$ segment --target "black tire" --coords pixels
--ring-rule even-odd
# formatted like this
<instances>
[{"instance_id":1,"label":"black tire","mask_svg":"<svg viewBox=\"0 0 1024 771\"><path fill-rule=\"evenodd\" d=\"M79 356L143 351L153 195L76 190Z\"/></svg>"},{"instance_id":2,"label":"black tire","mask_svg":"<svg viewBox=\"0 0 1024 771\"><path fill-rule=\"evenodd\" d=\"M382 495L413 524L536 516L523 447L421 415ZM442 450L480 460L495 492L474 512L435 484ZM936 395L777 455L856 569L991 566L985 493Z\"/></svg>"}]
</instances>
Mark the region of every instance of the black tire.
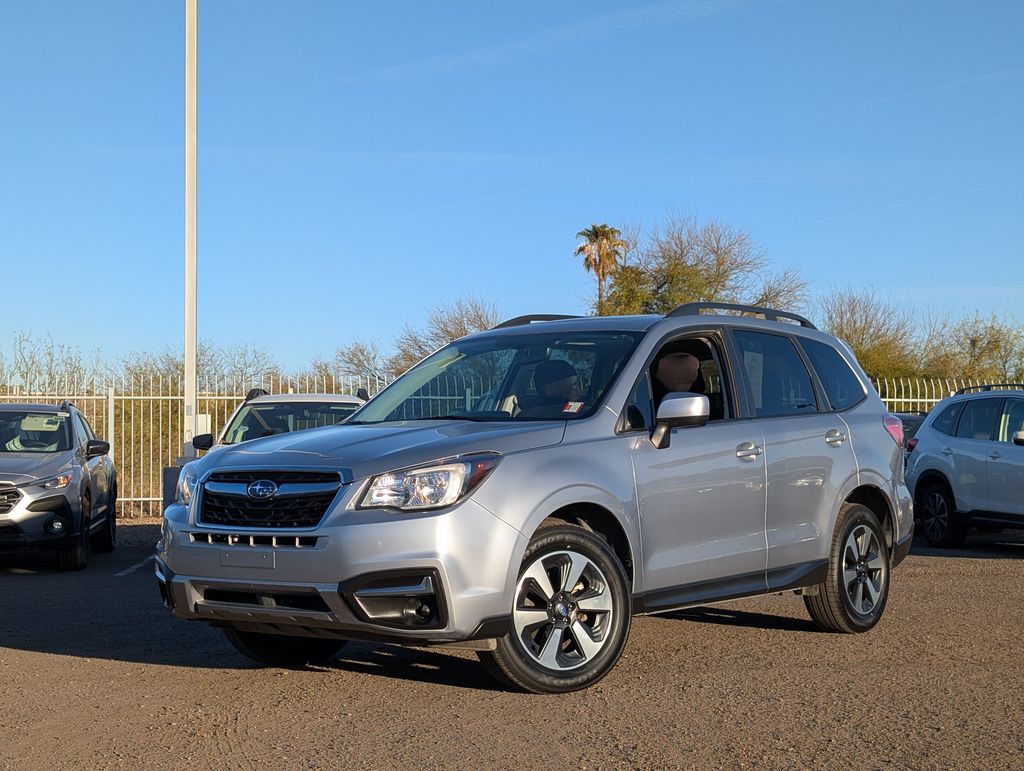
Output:
<instances>
[{"instance_id":1,"label":"black tire","mask_svg":"<svg viewBox=\"0 0 1024 771\"><path fill-rule=\"evenodd\" d=\"M498 640L495 651L478 652L478 656L487 672L510 688L533 693L564 693L588 687L603 678L617 662L626 644L631 620L631 596L625 571L616 555L602 539L581 527L560 523L538 529L528 546L520 570L509 633ZM531 575L547 576L548 585L540 595L541 586ZM528 615L539 620L526 624L517 631L517 624ZM571 586L567 586L576 569L582 569ZM541 658L552 661L555 667L542 665Z\"/></svg>"},{"instance_id":2,"label":"black tire","mask_svg":"<svg viewBox=\"0 0 1024 771\"><path fill-rule=\"evenodd\" d=\"M931 482L926 486L919 499L918 504L925 538L931 546L939 548L955 548L964 545L967 529L963 524L956 520L955 503L949 488L941 482Z\"/></svg>"},{"instance_id":3,"label":"black tire","mask_svg":"<svg viewBox=\"0 0 1024 771\"><path fill-rule=\"evenodd\" d=\"M818 587L817 595L804 595L804 602L813 621L823 631L839 633L863 633L874 627L880 619L887 603L891 567L890 556L882 528L876 515L864 505L846 502L840 511L831 543L826 581Z\"/></svg>"},{"instance_id":4,"label":"black tire","mask_svg":"<svg viewBox=\"0 0 1024 771\"><path fill-rule=\"evenodd\" d=\"M92 550L98 553L110 553L114 551L116 544L116 486L113 486L110 492L106 514L106 519L102 528L99 532L93 535L91 544Z\"/></svg>"},{"instance_id":5,"label":"black tire","mask_svg":"<svg viewBox=\"0 0 1024 771\"><path fill-rule=\"evenodd\" d=\"M60 569L67 571L79 571L87 568L90 550L89 528L91 519L91 500L88 492L82 497L79 531L71 545L57 551L58 562Z\"/></svg>"},{"instance_id":6,"label":"black tire","mask_svg":"<svg viewBox=\"0 0 1024 771\"><path fill-rule=\"evenodd\" d=\"M246 632L226 627L223 632L230 643L242 654L261 665L286 668L302 668L309 664L324 663L334 658L347 642L343 640Z\"/></svg>"}]
</instances>

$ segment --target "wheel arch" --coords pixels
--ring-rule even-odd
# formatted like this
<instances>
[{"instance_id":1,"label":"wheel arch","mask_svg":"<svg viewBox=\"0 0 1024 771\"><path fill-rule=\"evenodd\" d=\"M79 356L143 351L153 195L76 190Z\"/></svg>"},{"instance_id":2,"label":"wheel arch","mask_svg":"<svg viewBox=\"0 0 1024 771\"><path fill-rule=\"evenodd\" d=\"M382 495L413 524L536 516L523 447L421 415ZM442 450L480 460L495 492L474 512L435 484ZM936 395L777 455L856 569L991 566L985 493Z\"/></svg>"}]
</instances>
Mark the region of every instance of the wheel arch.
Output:
<instances>
[{"instance_id":1,"label":"wheel arch","mask_svg":"<svg viewBox=\"0 0 1024 771\"><path fill-rule=\"evenodd\" d=\"M894 550L897 540L897 527L894 509L888 497L881 488L871 484L861 484L849 492L843 503L857 503L865 506L877 516L882 526L886 541L886 544L890 551Z\"/></svg>"},{"instance_id":2,"label":"wheel arch","mask_svg":"<svg viewBox=\"0 0 1024 771\"><path fill-rule=\"evenodd\" d=\"M920 497L930 484L934 483L938 483L944 486L949 494L954 506L954 511L956 508L956 499L952 485L946 475L941 471L934 469L929 469L921 474L916 481L914 489L911 492L915 504L920 505Z\"/></svg>"},{"instance_id":3,"label":"wheel arch","mask_svg":"<svg viewBox=\"0 0 1024 771\"><path fill-rule=\"evenodd\" d=\"M601 537L611 548L625 569L627 579L632 587L634 583L635 563L631 546L626 531L613 513L601 505L589 502L580 502L566 505L554 511L542 520L538 527L548 522L566 522L583 528Z\"/></svg>"}]
</instances>

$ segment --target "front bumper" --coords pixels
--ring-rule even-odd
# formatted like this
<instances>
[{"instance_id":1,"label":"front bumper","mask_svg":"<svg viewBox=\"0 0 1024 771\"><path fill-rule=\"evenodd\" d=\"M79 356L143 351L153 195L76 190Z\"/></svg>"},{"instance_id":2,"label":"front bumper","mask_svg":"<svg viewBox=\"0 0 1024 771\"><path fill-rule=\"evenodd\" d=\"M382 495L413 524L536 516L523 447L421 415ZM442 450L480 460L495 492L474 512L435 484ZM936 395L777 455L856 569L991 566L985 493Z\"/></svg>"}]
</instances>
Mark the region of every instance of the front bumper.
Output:
<instances>
[{"instance_id":1,"label":"front bumper","mask_svg":"<svg viewBox=\"0 0 1024 771\"><path fill-rule=\"evenodd\" d=\"M234 529L197 525L184 506L176 504L166 509L155 568L164 601L176 616L258 632L400 642L408 644L456 642L504 635L507 626L516 573L509 566L517 563L527 544L524 536L470 499L439 513L410 515L386 511L346 510L346 494L316 529L284 530L256 528Z\"/></svg>"},{"instance_id":2,"label":"front bumper","mask_svg":"<svg viewBox=\"0 0 1024 771\"><path fill-rule=\"evenodd\" d=\"M70 486L63 491L44 490L27 487L17 489L20 495L13 507L0 515L0 554L28 550L54 550L62 548L73 542L80 524L80 508L66 492ZM61 519L63 526L62 531L56 534L46 527L54 518Z\"/></svg>"}]
</instances>

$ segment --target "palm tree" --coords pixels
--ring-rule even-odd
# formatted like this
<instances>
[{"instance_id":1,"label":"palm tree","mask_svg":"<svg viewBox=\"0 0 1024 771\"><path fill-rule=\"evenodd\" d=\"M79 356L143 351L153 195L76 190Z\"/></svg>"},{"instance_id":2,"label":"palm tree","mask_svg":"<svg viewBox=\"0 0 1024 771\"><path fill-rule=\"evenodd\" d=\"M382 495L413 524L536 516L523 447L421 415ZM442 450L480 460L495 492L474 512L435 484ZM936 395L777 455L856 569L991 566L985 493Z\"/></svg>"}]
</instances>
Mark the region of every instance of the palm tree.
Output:
<instances>
[{"instance_id":1,"label":"palm tree","mask_svg":"<svg viewBox=\"0 0 1024 771\"><path fill-rule=\"evenodd\" d=\"M576 237L585 239L584 243L578 245L575 251L576 256L583 255L583 267L589 272L593 272L596 276L598 293L597 314L602 316L604 308L604 284L606 279L617 271L625 251L628 246L627 242L620 238L621 234L619 230L606 224L592 224L590 228L578 232Z\"/></svg>"}]
</instances>

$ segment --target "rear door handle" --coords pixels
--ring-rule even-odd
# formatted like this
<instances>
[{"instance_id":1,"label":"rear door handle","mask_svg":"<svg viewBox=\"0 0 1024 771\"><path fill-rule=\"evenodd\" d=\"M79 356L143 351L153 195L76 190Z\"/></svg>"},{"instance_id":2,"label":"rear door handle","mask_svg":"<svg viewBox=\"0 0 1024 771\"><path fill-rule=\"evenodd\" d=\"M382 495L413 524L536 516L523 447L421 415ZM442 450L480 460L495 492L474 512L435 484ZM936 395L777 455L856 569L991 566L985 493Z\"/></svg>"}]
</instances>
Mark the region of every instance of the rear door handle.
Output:
<instances>
[{"instance_id":1,"label":"rear door handle","mask_svg":"<svg viewBox=\"0 0 1024 771\"><path fill-rule=\"evenodd\" d=\"M1002 458L1001 454L997 451L993 451L987 456L991 459L996 460Z\"/></svg>"},{"instance_id":2,"label":"rear door handle","mask_svg":"<svg viewBox=\"0 0 1024 771\"><path fill-rule=\"evenodd\" d=\"M763 450L761 447L749 442L743 442L736 447L736 456L740 459L749 462L753 461L762 454Z\"/></svg>"},{"instance_id":3,"label":"rear door handle","mask_svg":"<svg viewBox=\"0 0 1024 771\"><path fill-rule=\"evenodd\" d=\"M946 447L941 450L941 454L949 456L953 454L953 452L951 448L950 447Z\"/></svg>"},{"instance_id":4,"label":"rear door handle","mask_svg":"<svg viewBox=\"0 0 1024 771\"><path fill-rule=\"evenodd\" d=\"M825 435L825 440L828 445L835 447L840 447L845 442L847 438L846 434L836 429L830 429Z\"/></svg>"}]
</instances>

